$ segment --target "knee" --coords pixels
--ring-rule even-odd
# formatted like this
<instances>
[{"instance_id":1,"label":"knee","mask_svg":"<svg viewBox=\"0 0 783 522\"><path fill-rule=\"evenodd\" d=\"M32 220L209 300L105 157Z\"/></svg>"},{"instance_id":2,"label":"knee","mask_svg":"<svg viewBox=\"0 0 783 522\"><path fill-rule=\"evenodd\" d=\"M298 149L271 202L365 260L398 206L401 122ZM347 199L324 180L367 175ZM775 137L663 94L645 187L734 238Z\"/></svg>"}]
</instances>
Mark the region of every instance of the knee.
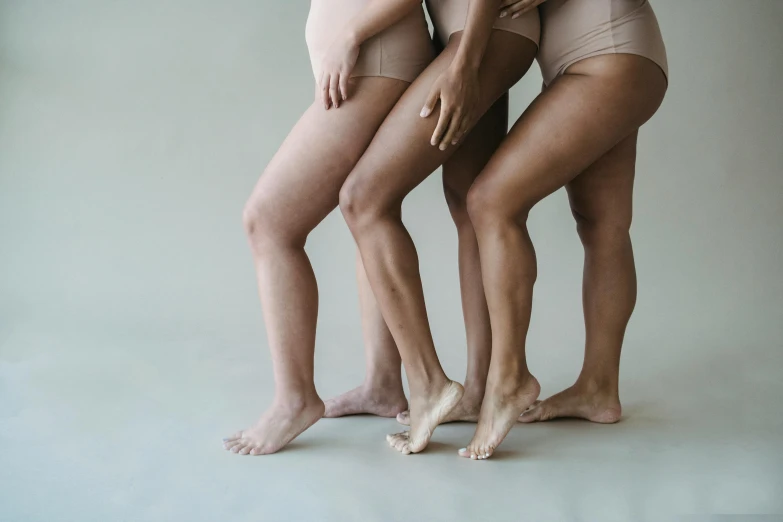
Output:
<instances>
[{"instance_id":1,"label":"knee","mask_svg":"<svg viewBox=\"0 0 783 522\"><path fill-rule=\"evenodd\" d=\"M505 191L503 187L489 182L483 182L479 180L470 189L467 196L467 211L471 221L478 235L491 229L509 224L522 225L526 223L532 205L523 204L519 205L517 201L512 209L506 202L508 198L504 195Z\"/></svg>"},{"instance_id":2,"label":"knee","mask_svg":"<svg viewBox=\"0 0 783 522\"><path fill-rule=\"evenodd\" d=\"M372 197L366 183L362 182L359 177L349 176L340 191L339 198L339 203L340 209L350 229L355 233L372 214L373 210Z\"/></svg>"},{"instance_id":3,"label":"knee","mask_svg":"<svg viewBox=\"0 0 783 522\"><path fill-rule=\"evenodd\" d=\"M301 232L286 226L286 220L279 209L275 208L275 202L271 196L254 194L245 204L242 215L244 230L254 252L259 253L275 246L303 246L307 236L307 232Z\"/></svg>"},{"instance_id":4,"label":"knee","mask_svg":"<svg viewBox=\"0 0 783 522\"><path fill-rule=\"evenodd\" d=\"M631 216L590 216L572 209L573 216L576 222L576 229L582 243L585 248L611 248L618 245L622 245L631 240L630 239Z\"/></svg>"}]
</instances>

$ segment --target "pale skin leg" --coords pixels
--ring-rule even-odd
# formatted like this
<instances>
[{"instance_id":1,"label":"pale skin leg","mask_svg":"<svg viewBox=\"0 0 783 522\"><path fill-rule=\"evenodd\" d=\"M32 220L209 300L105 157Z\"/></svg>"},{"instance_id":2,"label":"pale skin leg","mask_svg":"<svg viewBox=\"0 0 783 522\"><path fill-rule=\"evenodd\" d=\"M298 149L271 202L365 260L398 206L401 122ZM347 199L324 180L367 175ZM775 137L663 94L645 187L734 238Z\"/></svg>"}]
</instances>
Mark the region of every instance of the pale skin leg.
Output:
<instances>
[{"instance_id":1,"label":"pale skin leg","mask_svg":"<svg viewBox=\"0 0 783 522\"><path fill-rule=\"evenodd\" d=\"M409 84L401 81L387 78L370 77L354 79L349 99L338 109L325 110L320 100L310 106L288 136L261 176L245 208L244 221L253 257L272 357L275 380L275 397L272 404L255 425L224 440L225 448L235 453L259 455L276 452L323 416L324 405L316 391L313 379L313 360L318 299L316 280L304 248L307 235L337 206L340 188L387 115Z\"/></svg>"},{"instance_id":2,"label":"pale skin leg","mask_svg":"<svg viewBox=\"0 0 783 522\"><path fill-rule=\"evenodd\" d=\"M467 212L467 195L470 187L506 134L508 123L508 94L506 93L487 111L451 158L443 164L443 183L445 197L458 234L460 285L468 351L467 371L464 386L465 392L459 403L442 422L477 421L485 387L491 351L491 335L488 312L481 277L477 239ZM410 420L402 384L398 349L377 305L359 255L357 261L357 277L360 294L366 358L366 377L362 385L326 402L325 418L359 414L370 414L385 417L397 416L399 422L409 426Z\"/></svg>"},{"instance_id":3,"label":"pale skin leg","mask_svg":"<svg viewBox=\"0 0 783 522\"><path fill-rule=\"evenodd\" d=\"M366 367L365 380L359 387L326 401L324 417L331 418L361 414L369 414L384 417L393 417L406 410L408 404L403 389L400 356L396 345L379 309L365 272L360 254L357 249L357 281L359 292Z\"/></svg>"},{"instance_id":4,"label":"pale skin leg","mask_svg":"<svg viewBox=\"0 0 783 522\"><path fill-rule=\"evenodd\" d=\"M666 91L666 80L659 67L645 58L629 55L608 55L587 59L574 65L539 96L522 116L472 187L468 199L468 209L478 237L484 282L493 334L490 371L476 433L467 448L459 451L462 456L481 459L489 457L524 411L535 401L540 390L538 383L528 370L525 355L525 339L529 324L536 270L536 257L526 226L528 213L538 201L585 173L595 180L571 184L570 195L579 212L597 213L595 206L587 207L587 200L625 199L628 210L633 169L621 169L613 175L600 175L588 168L619 146L618 156L629 158L624 141L635 136L636 130L656 112ZM619 215L606 222L607 228L622 223L623 229L613 247L605 246L588 254L590 263L604 263L611 257L610 267L591 266L588 270L588 321L593 345L613 346L600 357L590 357L590 364L604 367L595 374L614 373L620 365L611 360L613 355L619 362L619 347L634 293L629 262L630 240L625 237L630 220L630 215L623 221ZM622 266L623 274L608 282L606 276L612 266ZM592 225L590 232L582 227L583 238L610 235L606 232L596 232ZM616 295L623 303L606 305ZM608 319L600 313L616 314Z\"/></svg>"},{"instance_id":5,"label":"pale skin leg","mask_svg":"<svg viewBox=\"0 0 783 522\"><path fill-rule=\"evenodd\" d=\"M390 444L405 454L419 452L425 448L435 428L458 403L463 393L462 387L447 378L438 360L427 319L415 248L401 220L401 205L404 197L453 154L453 146L442 152L429 144L437 119L437 113L428 118L418 116L433 82L450 63L462 35L454 35L446 48L409 88L379 130L370 146L349 177L340 193L340 207L359 247L373 291L400 352L411 392L411 431L390 440ZM526 72L533 60L536 50L535 44L522 36L502 31L493 31L479 74L481 93L479 113L482 114Z\"/></svg>"}]
</instances>

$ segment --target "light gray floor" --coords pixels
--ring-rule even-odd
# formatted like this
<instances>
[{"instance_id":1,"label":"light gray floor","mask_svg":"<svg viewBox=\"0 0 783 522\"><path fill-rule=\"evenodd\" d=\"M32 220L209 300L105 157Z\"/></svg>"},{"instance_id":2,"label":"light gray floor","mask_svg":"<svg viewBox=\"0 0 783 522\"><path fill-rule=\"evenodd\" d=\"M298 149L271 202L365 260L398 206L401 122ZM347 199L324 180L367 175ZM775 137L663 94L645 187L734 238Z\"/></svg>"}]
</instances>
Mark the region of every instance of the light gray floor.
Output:
<instances>
[{"instance_id":1,"label":"light gray floor","mask_svg":"<svg viewBox=\"0 0 783 522\"><path fill-rule=\"evenodd\" d=\"M111 335L99 336L20 328L6 331L0 348L5 356L0 365L0 519L11 521L104 521L413 520L659 520L675 514L783 513L783 428L780 415L780 355L757 358L753 364L742 362L747 353L686 367L635 369L634 379L622 382L627 417L614 427L571 421L516 427L490 462L471 462L455 454L472 435L471 424L441 426L426 454L404 457L387 447L384 435L399 428L393 420L362 417L321 421L280 454L264 457L240 457L221 450L220 437L248 423L267 401L268 373L259 381L258 364L265 355L246 348L214 351L221 339L170 332L126 332L122 341ZM546 394L558 384L544 380Z\"/></svg>"},{"instance_id":2,"label":"light gray floor","mask_svg":"<svg viewBox=\"0 0 783 522\"><path fill-rule=\"evenodd\" d=\"M427 453L403 458L387 447L384 434L400 429L393 420L365 418L321 421L282 453L267 457L239 457L222 451L221 438L253 422L268 403L273 383L252 266L240 221L241 208L263 168L313 96L313 80L304 39L308 2L269 0L144 0L0 1L0 522L199 522L433 520L644 521L684 514L783 514L783 138L783 105L780 101L783 4L780 0L653 0L667 46L672 81L662 108L640 133L632 232L639 275L639 300L624 345L621 390L626 419L612 427L570 421L515 428L491 462L470 462L455 456L473 434L469 424L441 427ZM562 190L535 207L529 224L540 264L527 357L547 396L570 384L578 373L584 343L580 299L582 252ZM354 272L354 243L338 212L333 214L309 238L308 247L319 282L320 304L315 374L324 399L357 385L364 375ZM430 321L444 369L458 380L465 372L465 339L459 302L456 237L436 174L406 199L404 215L418 249ZM511 92L512 122L540 91L541 77L536 66Z\"/></svg>"}]
</instances>

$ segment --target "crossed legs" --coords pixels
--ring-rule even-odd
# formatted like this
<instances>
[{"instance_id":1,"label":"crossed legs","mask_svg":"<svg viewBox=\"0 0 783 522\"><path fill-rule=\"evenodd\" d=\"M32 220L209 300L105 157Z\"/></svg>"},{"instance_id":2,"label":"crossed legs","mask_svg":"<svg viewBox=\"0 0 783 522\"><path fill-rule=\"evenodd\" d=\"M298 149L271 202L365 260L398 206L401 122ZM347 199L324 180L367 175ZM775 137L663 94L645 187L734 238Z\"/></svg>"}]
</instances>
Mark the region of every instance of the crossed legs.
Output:
<instances>
[{"instance_id":1,"label":"crossed legs","mask_svg":"<svg viewBox=\"0 0 783 522\"><path fill-rule=\"evenodd\" d=\"M464 385L465 392L460 402L442 422L465 421L473 422L477 420L486 382L491 350L491 336L488 313L481 275L477 240L467 212L467 196L469 188L506 135L508 123L508 94L506 93L491 107L443 166L443 185L445 198L458 235L459 276L468 352L467 370ZM398 421L406 425L411 422L402 385L399 352L372 293L360 256L358 256L357 269L364 336L366 363L365 381L360 386L326 402L325 418L357 414L370 414L386 417L397 416Z\"/></svg>"},{"instance_id":2,"label":"crossed legs","mask_svg":"<svg viewBox=\"0 0 783 522\"><path fill-rule=\"evenodd\" d=\"M369 280L384 317L397 345L405 368L411 394L410 415L411 431L391 438L390 443L403 453L415 453L425 448L435 427L446 418L462 397L463 388L447 378L438 360L427 319L415 248L401 220L401 207L404 197L453 154L452 150L441 151L428 144L438 115L424 119L417 116L431 84L448 65L453 57L461 35L453 36L446 48L409 88L384 123L346 182L340 194L340 207L359 247ZM490 38L485 60L479 73L482 97L480 111L485 112L529 69L537 47L526 38L505 31L494 31Z\"/></svg>"}]
</instances>

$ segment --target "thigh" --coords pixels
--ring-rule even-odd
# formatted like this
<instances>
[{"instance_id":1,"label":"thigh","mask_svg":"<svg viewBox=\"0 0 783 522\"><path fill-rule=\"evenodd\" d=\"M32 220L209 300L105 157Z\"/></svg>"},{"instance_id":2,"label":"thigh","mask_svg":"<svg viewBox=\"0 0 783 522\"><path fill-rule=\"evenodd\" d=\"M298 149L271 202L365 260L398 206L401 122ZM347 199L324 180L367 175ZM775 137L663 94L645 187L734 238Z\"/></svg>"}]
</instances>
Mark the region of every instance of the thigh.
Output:
<instances>
[{"instance_id":1,"label":"thigh","mask_svg":"<svg viewBox=\"0 0 783 522\"><path fill-rule=\"evenodd\" d=\"M414 188L454 153L456 147L449 147L444 152L430 144L430 138L434 130L439 114L437 110L427 118L421 118L419 114L434 81L450 64L458 47L461 35L454 35L445 49L417 79L405 93L384 122L349 178L347 186L348 192L356 191L360 195L368 195L376 205L382 207L398 204ZM534 59L536 47L532 41L519 35L504 31L493 31L479 75L482 98L479 109L482 114L516 82L524 75Z\"/></svg>"},{"instance_id":2,"label":"thigh","mask_svg":"<svg viewBox=\"0 0 783 522\"><path fill-rule=\"evenodd\" d=\"M508 110L509 96L507 92L502 95L482 117L453 154L443 165L443 179L444 189L448 198L464 201L471 186L505 137L508 129Z\"/></svg>"},{"instance_id":3,"label":"thigh","mask_svg":"<svg viewBox=\"0 0 783 522\"><path fill-rule=\"evenodd\" d=\"M325 110L319 101L314 102L301 117L267 167L256 185L248 205L255 212L263 213L266 224L282 231L308 233L337 206L340 188L362 154L385 117L408 86L406 82L389 78L369 77L356 79L352 97L337 109Z\"/></svg>"},{"instance_id":4,"label":"thigh","mask_svg":"<svg viewBox=\"0 0 783 522\"><path fill-rule=\"evenodd\" d=\"M581 224L616 226L627 232L632 220L633 189L635 172L636 150L638 132L634 131L575 178L566 185L571 208L577 222Z\"/></svg>"},{"instance_id":5,"label":"thigh","mask_svg":"<svg viewBox=\"0 0 783 522\"><path fill-rule=\"evenodd\" d=\"M613 64L601 63L595 71L582 68L579 74L566 73L539 95L516 123L472 188L472 198L479 207L510 217L523 215L536 203L573 179L648 120L661 104L666 88L665 79L657 65L644 58L627 55L610 55L585 60L614 60ZM602 69L612 71L608 75Z\"/></svg>"}]
</instances>

